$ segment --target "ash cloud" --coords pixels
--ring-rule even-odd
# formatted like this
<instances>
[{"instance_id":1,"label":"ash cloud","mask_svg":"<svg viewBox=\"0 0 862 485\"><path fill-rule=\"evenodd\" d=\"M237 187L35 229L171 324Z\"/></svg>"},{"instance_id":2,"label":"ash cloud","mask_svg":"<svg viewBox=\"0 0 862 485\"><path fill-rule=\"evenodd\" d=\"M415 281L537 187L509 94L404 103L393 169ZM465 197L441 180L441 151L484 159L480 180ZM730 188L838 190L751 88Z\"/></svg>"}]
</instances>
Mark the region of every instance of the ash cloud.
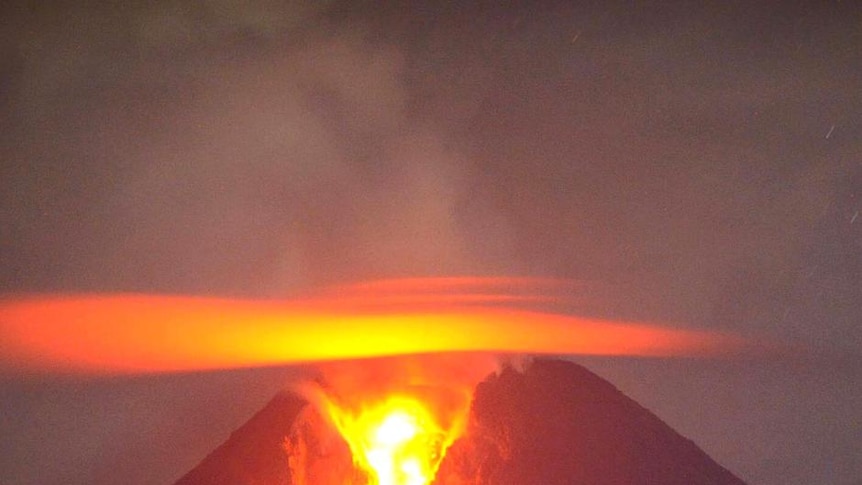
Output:
<instances>
[{"instance_id":1,"label":"ash cloud","mask_svg":"<svg viewBox=\"0 0 862 485\"><path fill-rule=\"evenodd\" d=\"M304 30L305 22L322 22L321 13L307 6L298 14L277 4L246 8L223 2L197 8L164 3L145 11L86 11L48 12L33 18L17 48L21 61L14 115L27 127L23 137L9 142L10 157L29 169L7 165L13 188L4 199L4 223L14 229L7 241L13 254L4 270L3 286L12 290L122 290L275 295L322 283L396 275L476 272L475 260L493 260L512 256L498 237L500 230L474 231L470 219L486 216L484 210L466 220L457 213L470 195L458 150L447 143L446 134L413 121L402 47L374 39L367 27L339 26L330 34Z\"/></svg>"},{"instance_id":2,"label":"ash cloud","mask_svg":"<svg viewBox=\"0 0 862 485\"><path fill-rule=\"evenodd\" d=\"M197 6L166 2L139 8L8 8L4 79L8 109L2 141L4 250L0 286L8 291L146 291L279 297L308 287L380 277L459 274L536 274L595 281L595 304L579 309L609 317L669 321L739 330L752 328L836 344L859 339L851 306L829 302L857 298L859 223L849 223L858 206L858 95L859 69L852 68L853 17L837 7L756 10L747 14L723 8L647 10L561 4L547 9L383 6L373 15L359 7L337 4L211 2ZM807 325L809 319L831 320L839 327Z\"/></svg>"}]
</instances>

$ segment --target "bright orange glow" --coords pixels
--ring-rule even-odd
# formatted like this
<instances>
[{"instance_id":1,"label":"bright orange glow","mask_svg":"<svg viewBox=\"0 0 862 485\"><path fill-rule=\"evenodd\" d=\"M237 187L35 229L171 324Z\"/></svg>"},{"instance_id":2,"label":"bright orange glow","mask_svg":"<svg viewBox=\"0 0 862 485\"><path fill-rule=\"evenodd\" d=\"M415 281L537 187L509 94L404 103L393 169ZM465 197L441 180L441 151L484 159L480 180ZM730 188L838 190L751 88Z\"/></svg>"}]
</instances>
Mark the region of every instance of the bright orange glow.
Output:
<instances>
[{"instance_id":1,"label":"bright orange glow","mask_svg":"<svg viewBox=\"0 0 862 485\"><path fill-rule=\"evenodd\" d=\"M430 280L426 288L418 280L357 287L310 299L283 301L135 295L109 295L10 297L0 300L0 367L27 372L141 373L217 369L443 352L486 352L548 354L635 355L687 355L723 351L740 343L737 339L708 332L676 329L646 324L601 320L528 309L524 305L541 303L552 297L524 290L548 287L529 281L519 287L513 279L494 279L488 287L495 291L481 294L482 279L465 279L473 293L461 293L462 287L449 280Z\"/></svg>"},{"instance_id":2,"label":"bright orange glow","mask_svg":"<svg viewBox=\"0 0 862 485\"><path fill-rule=\"evenodd\" d=\"M368 474L370 485L426 485L432 481L447 449L462 431L467 412L466 406L458 412L457 419L442 424L427 407L428 403L421 401L417 398L404 395L392 395L380 402L354 410L340 407L331 400L326 400L325 409L333 423L350 448L355 464Z\"/></svg>"},{"instance_id":3,"label":"bright orange glow","mask_svg":"<svg viewBox=\"0 0 862 485\"><path fill-rule=\"evenodd\" d=\"M305 398L312 406L294 427L286 447L291 474L297 485L337 484L342 485L421 485L431 483L449 447L464 431L476 384L500 367L498 359L486 354L437 354L332 362L317 365L318 379L296 384L294 390ZM332 437L337 434L343 439L333 442Z\"/></svg>"}]
</instances>

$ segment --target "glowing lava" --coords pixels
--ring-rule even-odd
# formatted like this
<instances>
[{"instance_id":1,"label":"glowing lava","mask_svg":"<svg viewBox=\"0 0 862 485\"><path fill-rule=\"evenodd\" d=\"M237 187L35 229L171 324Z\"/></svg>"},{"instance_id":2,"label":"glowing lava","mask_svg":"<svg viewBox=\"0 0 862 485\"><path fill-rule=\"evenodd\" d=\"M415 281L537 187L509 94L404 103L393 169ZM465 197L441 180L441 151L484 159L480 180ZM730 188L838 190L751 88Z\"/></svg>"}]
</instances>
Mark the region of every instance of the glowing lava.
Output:
<instances>
[{"instance_id":1,"label":"glowing lava","mask_svg":"<svg viewBox=\"0 0 862 485\"><path fill-rule=\"evenodd\" d=\"M462 435L466 426L474 389L479 382L500 368L500 359L486 354L438 354L343 361L316 365L317 379L296 384L294 389L311 404L294 423L286 445L293 483L300 485L424 485L432 483L439 467L451 444Z\"/></svg>"},{"instance_id":2,"label":"glowing lava","mask_svg":"<svg viewBox=\"0 0 862 485\"><path fill-rule=\"evenodd\" d=\"M332 401L327 402L326 410L333 423L350 448L355 464L368 474L370 485L427 485L432 481L447 449L462 431L467 409L463 410L459 419L444 423L428 408L428 404L417 398L405 395L393 395L380 402L356 411L341 408Z\"/></svg>"},{"instance_id":3,"label":"glowing lava","mask_svg":"<svg viewBox=\"0 0 862 485\"><path fill-rule=\"evenodd\" d=\"M175 372L280 365L313 362L334 372L324 371L327 388L307 395L315 410L285 443L293 476L300 485L426 485L432 482L449 446L463 433L474 385L491 370L463 359L465 354L567 354L661 356L718 354L743 347L741 338L715 332L635 322L615 321L568 314L561 309L578 293L572 285L554 280L511 278L444 278L395 280L333 288L306 298L289 300L250 300L126 294L0 296L0 373L70 373L105 374ZM336 441L344 457L328 448L334 427L345 441ZM338 363L355 360L363 363L345 373L337 369ZM398 365L375 365L372 358L398 357ZM410 357L434 355L438 362L411 362ZM456 362L446 362L446 356L459 355Z\"/></svg>"}]
</instances>

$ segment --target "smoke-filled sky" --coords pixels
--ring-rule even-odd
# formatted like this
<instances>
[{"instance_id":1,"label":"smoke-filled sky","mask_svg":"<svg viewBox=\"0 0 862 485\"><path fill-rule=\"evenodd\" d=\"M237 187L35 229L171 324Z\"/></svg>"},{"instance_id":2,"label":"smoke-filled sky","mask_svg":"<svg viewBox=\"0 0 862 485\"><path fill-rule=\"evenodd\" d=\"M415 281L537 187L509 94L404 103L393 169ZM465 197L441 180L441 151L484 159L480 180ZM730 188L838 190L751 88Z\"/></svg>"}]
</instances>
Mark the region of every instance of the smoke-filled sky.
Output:
<instances>
[{"instance_id":1,"label":"smoke-filled sky","mask_svg":"<svg viewBox=\"0 0 862 485\"><path fill-rule=\"evenodd\" d=\"M792 364L767 360L711 362L593 359L587 363L744 479L756 484L857 483L862 475L862 378L862 99L862 10L852 2L738 2L635 4L627 2L531 2L505 7L489 3L220 1L178 2L3 3L0 20L0 293L132 292L278 298L321 286L385 277L456 275L510 275L566 278L584 282L582 313L779 339L807 348L814 355ZM165 483L177 478L267 400L295 370L267 370L98 381L4 377L0 391L0 482L6 484Z\"/></svg>"}]
</instances>

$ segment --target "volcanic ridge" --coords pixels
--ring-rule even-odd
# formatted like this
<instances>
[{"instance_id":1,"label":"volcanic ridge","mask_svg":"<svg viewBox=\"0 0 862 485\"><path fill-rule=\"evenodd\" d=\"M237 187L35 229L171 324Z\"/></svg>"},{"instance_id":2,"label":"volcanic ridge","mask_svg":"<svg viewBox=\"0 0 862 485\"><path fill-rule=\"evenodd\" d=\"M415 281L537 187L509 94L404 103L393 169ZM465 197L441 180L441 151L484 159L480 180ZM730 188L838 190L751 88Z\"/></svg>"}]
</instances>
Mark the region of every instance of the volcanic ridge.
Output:
<instances>
[{"instance_id":1,"label":"volcanic ridge","mask_svg":"<svg viewBox=\"0 0 862 485\"><path fill-rule=\"evenodd\" d=\"M523 372L509 368L488 377L476 387L466 431L448 450L434 480L434 485L620 485L624 484L709 485L739 485L745 483L717 463L698 447L609 383L580 365L563 360L539 359L530 364ZM319 467L309 475L300 478L291 465L297 453L308 452L307 446L297 449L288 438L297 434L297 423L307 422L308 401L296 394L282 391L175 485L331 485L326 473L332 469L329 465Z\"/></svg>"}]
</instances>

